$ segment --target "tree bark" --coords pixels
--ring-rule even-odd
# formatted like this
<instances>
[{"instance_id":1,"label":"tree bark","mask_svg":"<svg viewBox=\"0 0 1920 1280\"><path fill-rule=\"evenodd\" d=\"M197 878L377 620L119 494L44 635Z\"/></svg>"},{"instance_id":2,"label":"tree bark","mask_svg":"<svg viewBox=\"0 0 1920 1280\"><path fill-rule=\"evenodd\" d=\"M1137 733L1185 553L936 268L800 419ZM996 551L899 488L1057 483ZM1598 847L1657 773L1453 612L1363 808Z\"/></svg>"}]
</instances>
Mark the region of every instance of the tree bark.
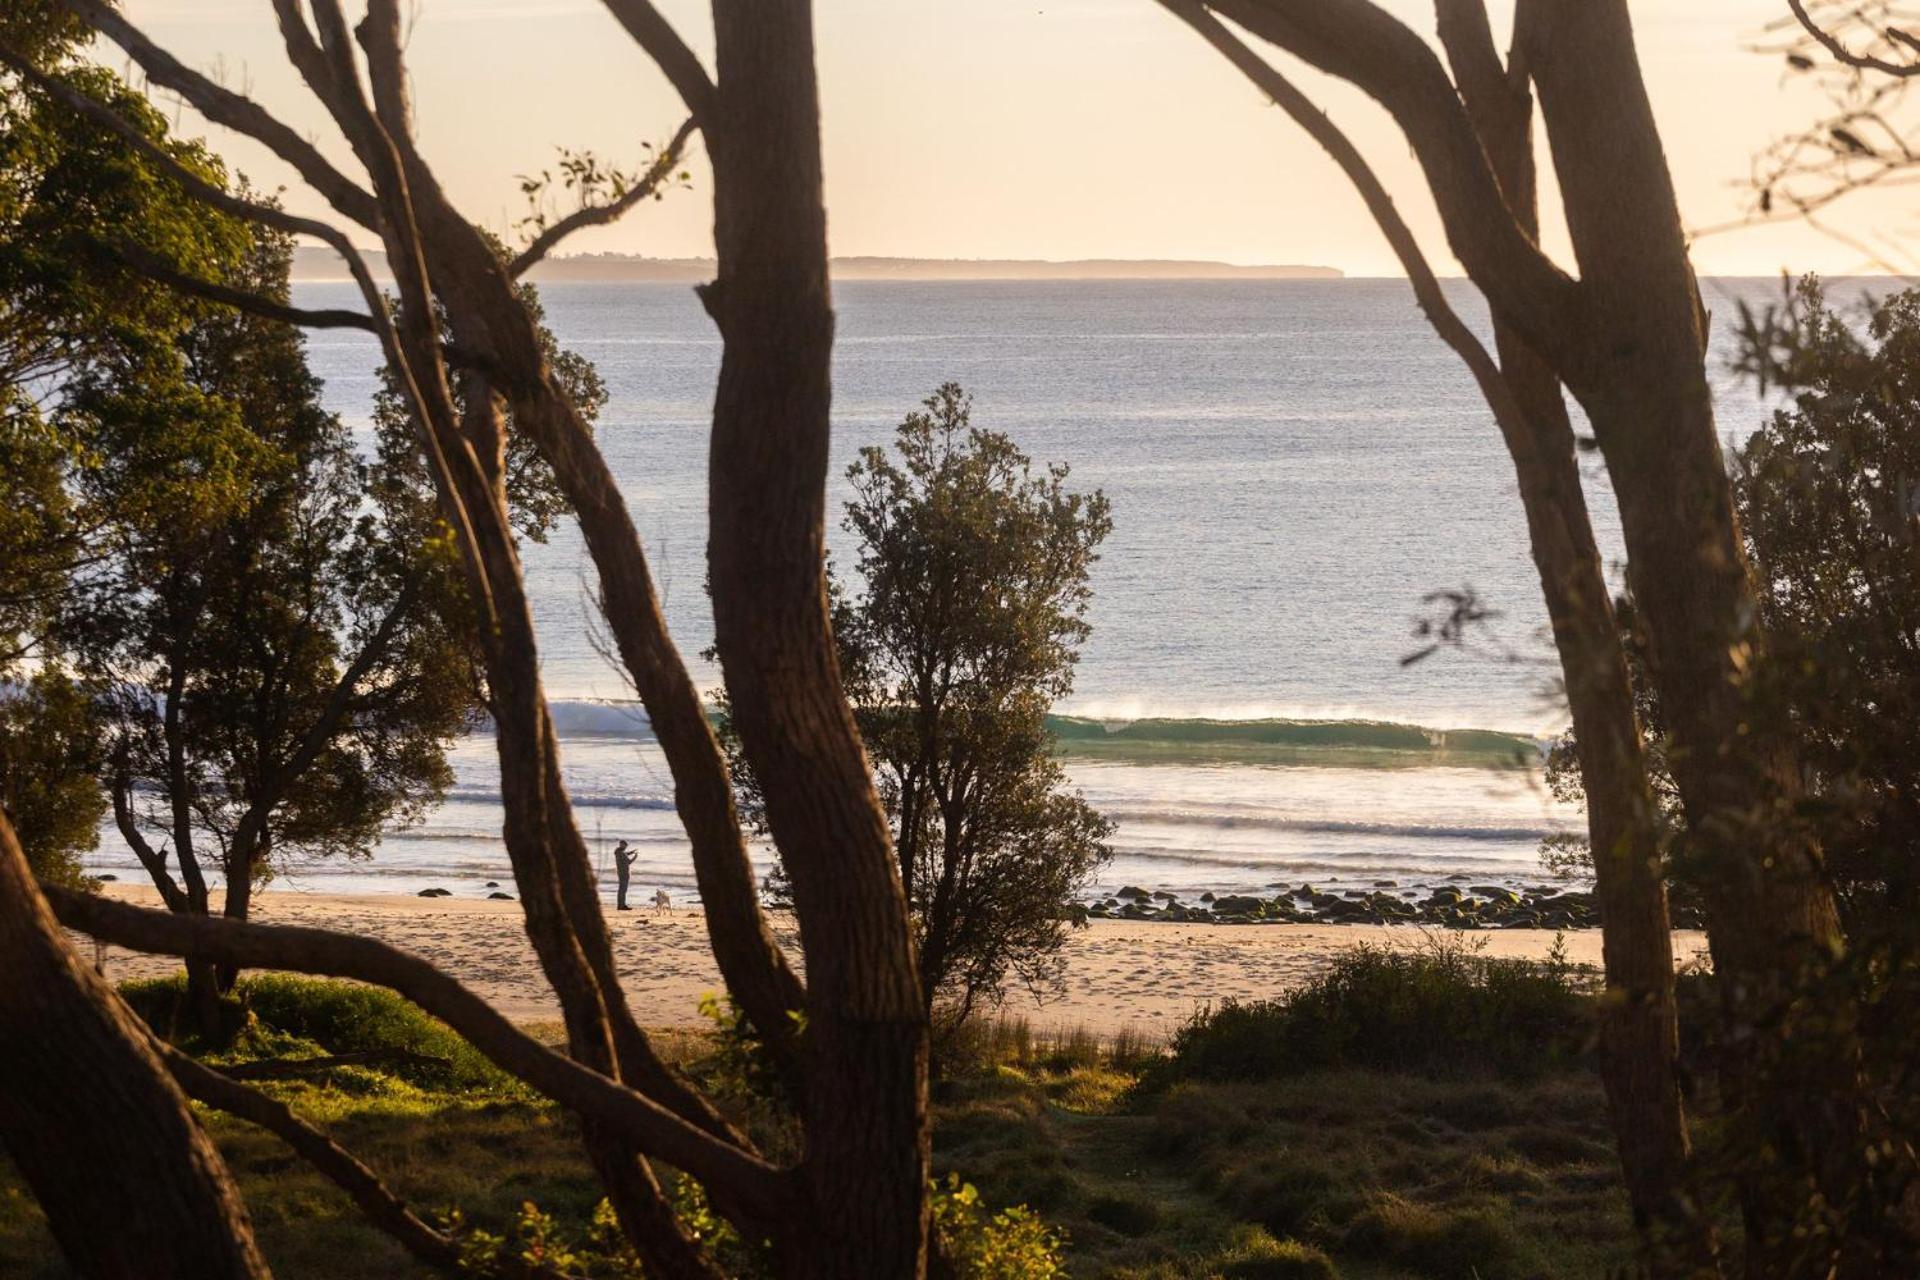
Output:
<instances>
[{"instance_id":1,"label":"tree bark","mask_svg":"<svg viewBox=\"0 0 1920 1280\"><path fill-rule=\"evenodd\" d=\"M1724 1011L1723 1104L1770 1147L1818 1178L1833 1153L1851 1149L1857 1137L1857 1071L1845 1054L1833 1054L1817 1079L1764 1062L1765 1027L1807 974L1830 961L1844 946L1836 906L1817 841L1792 811L1804 789L1794 749L1781 717L1752 703L1748 679L1767 654L1704 371L1705 320L1639 66L1624 2L1550 2L1528 45L1582 276L1594 342L1568 378L1593 421L1617 494L1636 604L1648 634L1652 674L1672 740L1670 759L1688 824L1688 856L1707 906L1710 945ZM1741 1175L1749 1274L1765 1273L1795 1247L1789 1236L1805 1197L1787 1168L1762 1169L1749 1162Z\"/></svg>"},{"instance_id":2,"label":"tree bark","mask_svg":"<svg viewBox=\"0 0 1920 1280\"><path fill-rule=\"evenodd\" d=\"M1496 317L1494 329L1501 367L1530 439L1509 442L1569 703L1587 808L1588 834L1602 919L1606 989L1601 1012L1601 1070L1635 1221L1654 1275L1718 1275L1718 1242L1694 1189L1691 1141L1678 1075L1678 1030L1663 842L1626 655L1581 485L1574 434L1557 376L1513 328ZM1502 67L1482 0L1438 0L1439 32L1465 103L1514 217L1528 237L1538 238L1537 175L1532 139L1532 102L1523 55ZM1523 0L1514 20L1520 36L1541 11Z\"/></svg>"},{"instance_id":3,"label":"tree bark","mask_svg":"<svg viewBox=\"0 0 1920 1280\"><path fill-rule=\"evenodd\" d=\"M811 10L808 0L720 0L714 7L718 84L708 135L714 173L718 277L702 294L725 342L714 412L709 488L710 560L717 642L736 725L763 789L768 822L789 873L808 962L807 1087L808 1147L801 1171L812 1229L781 1243L785 1275L919 1277L925 1267L928 1214L927 1021L920 1000L902 886L885 819L840 679L823 576L832 331Z\"/></svg>"},{"instance_id":4,"label":"tree bark","mask_svg":"<svg viewBox=\"0 0 1920 1280\"><path fill-rule=\"evenodd\" d=\"M40 1203L68 1262L83 1276L131 1280L259 1280L270 1274L255 1246L247 1214L224 1163L146 1044L145 1032L99 977L73 955L33 880L11 826L0 816L0 1030L0 1138Z\"/></svg>"}]
</instances>

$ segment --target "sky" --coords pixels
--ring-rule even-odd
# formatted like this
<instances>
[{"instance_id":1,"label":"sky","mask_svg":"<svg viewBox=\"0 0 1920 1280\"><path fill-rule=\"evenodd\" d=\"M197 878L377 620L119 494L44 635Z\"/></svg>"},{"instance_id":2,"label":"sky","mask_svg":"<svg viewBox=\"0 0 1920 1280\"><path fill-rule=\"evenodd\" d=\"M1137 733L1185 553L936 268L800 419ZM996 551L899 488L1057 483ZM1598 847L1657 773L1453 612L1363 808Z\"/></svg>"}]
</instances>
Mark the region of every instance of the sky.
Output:
<instances>
[{"instance_id":1,"label":"sky","mask_svg":"<svg viewBox=\"0 0 1920 1280\"><path fill-rule=\"evenodd\" d=\"M957 258L1187 258L1335 266L1354 276L1401 274L1343 177L1297 129L1186 27L1149 0L816 0L830 230L834 254ZM596 0L415 0L409 50L421 144L452 194L475 220L510 236L526 209L517 176L551 166L560 148L589 149L628 168L644 162L643 142L664 142L685 114L669 86ZM1706 229L1740 217L1752 155L1818 112L1819 98L1775 56L1753 51L1785 7L1781 0L1634 0L1641 54L1689 229ZM260 0L124 0L129 17L185 61L258 98L346 166L351 162L324 115L286 65L269 6ZM1270 50L1368 154L1444 274L1456 272L1407 146L1384 114L1348 87L1328 82ZM1863 252L1797 223L1704 235L1694 244L1703 274L1849 273L1869 266ZM706 172L695 156L691 188L569 242L569 251L700 257L712 252ZM326 212L271 155L184 113L178 127L209 140L258 186L286 186L288 204L302 212ZM1857 238L1906 241L1916 222L1898 190L1854 199L1829 220ZM705 0L659 0L703 57L712 43ZM1381 0L1424 34L1433 27L1427 0ZM1547 250L1567 260L1552 200L1545 205ZM1490 0L1499 31L1511 0Z\"/></svg>"}]
</instances>

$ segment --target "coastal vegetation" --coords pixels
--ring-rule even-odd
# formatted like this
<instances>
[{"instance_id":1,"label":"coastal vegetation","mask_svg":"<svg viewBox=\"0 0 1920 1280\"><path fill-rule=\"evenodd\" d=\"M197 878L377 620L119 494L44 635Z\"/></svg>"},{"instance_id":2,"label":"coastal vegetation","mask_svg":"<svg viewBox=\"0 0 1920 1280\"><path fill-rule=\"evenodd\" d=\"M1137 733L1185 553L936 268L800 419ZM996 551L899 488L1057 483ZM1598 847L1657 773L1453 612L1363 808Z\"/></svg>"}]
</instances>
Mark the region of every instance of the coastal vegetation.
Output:
<instances>
[{"instance_id":1,"label":"coastal vegetation","mask_svg":"<svg viewBox=\"0 0 1920 1280\"><path fill-rule=\"evenodd\" d=\"M1359 948L1272 1000L1219 991L1166 1043L1053 1034L983 1016L1011 988L1044 992L1113 827L1071 789L1056 748L1280 758L1308 740L1368 757L1525 755L1508 736L1282 722L1129 729L1051 718L1089 634L1090 570L1112 526L1106 501L973 420L950 382L848 474L855 572L836 582L826 557L834 344L818 69L808 0L717 0L709 60L645 0L606 6L679 97L686 121L632 173L563 151L574 210L549 214L550 178L520 180L538 210L517 247L475 225L418 143L400 3L275 0L286 61L328 122L325 143L163 49L111 0L48 0L0 14L0 1068L0 1262L27 1273L259 1280L271 1274L562 1277L1513 1277L1639 1270L1654 1277L1861 1280L1920 1271L1920 936L1914 925L1920 525L1912 444L1920 294L1884 300L1858 331L1809 284L1780 313L1746 317L1746 373L1790 398L1729 467L1706 363L1708 323L1626 0L1520 3L1498 41L1482 0L1438 0L1435 42L1366 0L1160 0L1333 158L1390 245L1431 325L1470 373L1510 462L1572 727L1549 780L1585 802L1584 889L1287 887L1184 904L1131 885L1086 914L1269 926L1303 919L1601 928L1603 971L1490 958L1455 940L1409 952ZM709 425L706 553L723 729L667 627L660 587L596 421L607 395L592 364L560 348L524 276L566 240L686 183L680 161L697 133L710 162L715 268L698 292L720 347ZM580 536L608 658L637 692L669 781L720 982L706 1035L659 1033L629 997L559 744L524 549L561 526ZM516 1024L433 958L354 932L250 920L250 891L293 851L355 858L446 790L448 741L483 717L497 752L501 844L555 1025ZM1266 52L1295 57L1382 105L1413 153L1452 252L1490 309L1490 343L1462 319L1366 155ZM271 151L331 213L313 218L251 187L88 49L97 39L199 115ZM1859 80L1920 74L1898 9L1789 3L1812 49ZM321 405L299 329L366 334L385 368L369 445ZM107 809L168 909L98 893L78 867ZM348 308L298 306L288 281L296 236L339 253L356 286ZM1579 467L1588 451L1605 467L1628 559L1616 600ZM184 961L181 979L112 987L74 936ZM1675 967L1674 905L1704 924L1710 963ZM751 856L770 844L792 928L777 932ZM1541 206L1563 212L1574 268L1542 249ZM1825 126L1836 156L1876 150L1853 128ZM386 292L353 241L369 235L394 273ZM1478 613L1469 608L1428 637L1445 648ZM1868 18L1898 33L1850 45Z\"/></svg>"},{"instance_id":2,"label":"coastal vegetation","mask_svg":"<svg viewBox=\"0 0 1920 1280\"><path fill-rule=\"evenodd\" d=\"M999 1280L1243 1277L1497 1277L1594 1275L1630 1262L1633 1239L1592 1059L1595 1008L1589 977L1569 968L1486 961L1461 944L1419 953L1358 953L1293 996L1262 1009L1224 1006L1198 1015L1167 1044L983 1017L955 1036L933 1093L933 1201L957 1276ZM357 985L258 975L238 987L251 1016L244 1034L214 1046L195 1038L183 978L128 985L121 994L143 1017L236 1078L273 1067L258 1088L384 1171L392 1188L429 1220L458 1205L465 1274L512 1275L533 1262L608 1280L635 1275L568 1117L396 996ZM205 1119L235 1175L279 1275L332 1278L433 1274L365 1220L345 1195L255 1126L210 1111ZM787 1125L772 1077L743 1072L725 1037L692 1036L671 1043L672 1062L715 1092L736 1124L763 1131ZM0 1265L24 1277L63 1275L37 1210L10 1185L0 1193ZM668 1174L677 1209L724 1249L731 1275L764 1274L765 1258L726 1231L688 1181Z\"/></svg>"},{"instance_id":3,"label":"coastal vegetation","mask_svg":"<svg viewBox=\"0 0 1920 1280\"><path fill-rule=\"evenodd\" d=\"M1009 436L972 425L972 401L957 384L945 384L899 425L892 450L869 448L852 464L844 524L855 539L854 578L830 580L837 659L888 818L914 931L918 977L928 1014L943 1035L1015 988L1043 998L1061 986L1059 952L1083 892L1106 861L1112 825L1066 785L1052 707L1070 693L1092 595L1088 575L1112 523L1104 495L1070 492L1067 465L1055 463L1039 475ZM758 781L727 715L720 726L747 813L763 810Z\"/></svg>"}]
</instances>

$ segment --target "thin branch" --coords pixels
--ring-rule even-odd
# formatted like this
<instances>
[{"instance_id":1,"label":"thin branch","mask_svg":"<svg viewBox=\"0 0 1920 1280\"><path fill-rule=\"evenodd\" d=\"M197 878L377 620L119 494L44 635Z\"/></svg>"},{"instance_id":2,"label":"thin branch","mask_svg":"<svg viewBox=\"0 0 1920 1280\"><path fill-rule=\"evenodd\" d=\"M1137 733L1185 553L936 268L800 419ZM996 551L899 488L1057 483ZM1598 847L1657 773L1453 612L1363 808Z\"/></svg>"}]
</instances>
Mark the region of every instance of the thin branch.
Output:
<instances>
[{"instance_id":1,"label":"thin branch","mask_svg":"<svg viewBox=\"0 0 1920 1280\"><path fill-rule=\"evenodd\" d=\"M713 145L710 119L716 94L714 83L698 59L673 27L649 0L603 0L607 8L668 78L701 128L709 131L709 147Z\"/></svg>"},{"instance_id":2,"label":"thin branch","mask_svg":"<svg viewBox=\"0 0 1920 1280\"><path fill-rule=\"evenodd\" d=\"M211 121L238 131L265 145L294 169L341 213L364 226L378 229L379 209L373 195L329 163L318 150L258 104L219 85L187 67L132 25L107 0L60 0L64 7L121 46L153 81L180 94Z\"/></svg>"},{"instance_id":3,"label":"thin branch","mask_svg":"<svg viewBox=\"0 0 1920 1280\"><path fill-rule=\"evenodd\" d=\"M281 1103L193 1059L154 1035L148 1042L184 1093L196 1100L275 1134L317 1171L347 1194L370 1223L392 1237L416 1258L430 1266L451 1272L459 1269L460 1243L424 1222L360 1160Z\"/></svg>"},{"instance_id":4,"label":"thin branch","mask_svg":"<svg viewBox=\"0 0 1920 1280\"><path fill-rule=\"evenodd\" d=\"M1451 248L1493 306L1537 351L1556 362L1581 360L1587 353L1578 322L1579 284L1548 257L1521 227L1506 200L1454 84L1426 39L1367 0L1209 0L1208 7L1321 71L1352 83L1384 106L1407 139L1432 191Z\"/></svg>"},{"instance_id":5,"label":"thin branch","mask_svg":"<svg viewBox=\"0 0 1920 1280\"><path fill-rule=\"evenodd\" d=\"M694 118L690 116L680 127L671 141L634 187L617 199L605 204L584 207L568 215L543 231L509 263L508 273L516 279L522 276L556 247L561 240L579 230L612 223L653 194L679 163L685 147L696 126Z\"/></svg>"},{"instance_id":6,"label":"thin branch","mask_svg":"<svg viewBox=\"0 0 1920 1280\"><path fill-rule=\"evenodd\" d=\"M250 291L235 288L174 269L158 256L131 244L102 245L106 251L139 274L170 288L264 318L300 327L322 329L350 328L372 333L377 326L368 313L344 309L311 309L296 307Z\"/></svg>"},{"instance_id":7,"label":"thin branch","mask_svg":"<svg viewBox=\"0 0 1920 1280\"><path fill-rule=\"evenodd\" d=\"M1828 31L1809 13L1802 0L1787 0L1788 5L1799 24L1819 45L1844 65L1863 70L1869 70L1901 79L1920 76L1920 63L1893 63L1873 54L1849 50L1840 39ZM1913 38L1895 29L1890 29L1884 34L1911 49L1916 45Z\"/></svg>"},{"instance_id":8,"label":"thin branch","mask_svg":"<svg viewBox=\"0 0 1920 1280\"><path fill-rule=\"evenodd\" d=\"M1164 7L1191 26L1304 129L1340 167L1359 194L1405 270L1418 301L1439 336L1460 356L1473 374L1517 460L1535 452L1524 417L1505 378L1491 354L1453 310L1416 239L1393 203L1390 195L1352 141L1291 82L1234 35L1197 0L1159 0Z\"/></svg>"},{"instance_id":9,"label":"thin branch","mask_svg":"<svg viewBox=\"0 0 1920 1280\"><path fill-rule=\"evenodd\" d=\"M450 1026L498 1066L567 1107L717 1188L770 1223L789 1211L794 1190L784 1172L690 1124L651 1099L547 1047L522 1032L479 996L426 960L370 938L318 929L267 925L215 917L156 912L49 885L43 891L63 925L130 949L252 968L276 969L357 980L392 989Z\"/></svg>"}]
</instances>

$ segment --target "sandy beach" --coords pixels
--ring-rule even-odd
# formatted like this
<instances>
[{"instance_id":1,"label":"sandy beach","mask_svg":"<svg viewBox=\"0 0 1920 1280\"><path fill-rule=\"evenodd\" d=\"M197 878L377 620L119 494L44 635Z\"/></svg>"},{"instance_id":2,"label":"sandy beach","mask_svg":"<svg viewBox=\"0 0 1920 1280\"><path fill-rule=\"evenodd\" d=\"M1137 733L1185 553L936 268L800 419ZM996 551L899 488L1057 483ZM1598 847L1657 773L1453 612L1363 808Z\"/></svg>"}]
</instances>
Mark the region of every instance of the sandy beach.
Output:
<instances>
[{"instance_id":1,"label":"sandy beach","mask_svg":"<svg viewBox=\"0 0 1920 1280\"><path fill-rule=\"evenodd\" d=\"M1202 1005L1228 997L1259 1000L1299 985L1339 952L1367 942L1415 948L1432 931L1406 926L1294 924L1222 926L1096 921L1072 933L1066 951L1066 991L1042 1004L1023 994L1010 995L1005 1011L1029 1017L1038 1028L1085 1026L1107 1035L1126 1027L1164 1035ZM314 926L367 934L433 960L519 1022L556 1020L558 1009L525 937L518 903L488 900L268 892L255 899L255 918L261 922ZM721 987L698 910L681 909L660 913L647 909L608 913L626 991L643 1024L659 1027L697 1026L699 998ZM1495 956L1544 957L1557 935L1547 930L1511 929L1463 934ZM105 970L113 980L166 974L178 968L177 960L106 947ZM1566 933L1569 957L1577 963L1599 966L1602 942L1597 929ZM113 898L157 908L159 898L151 889L116 883L105 888ZM1704 935L1684 931L1675 935L1676 959L1689 961L1704 949ZM797 956L798 949L790 915L775 917L782 942ZM82 955L93 956L93 943L81 938Z\"/></svg>"}]
</instances>

